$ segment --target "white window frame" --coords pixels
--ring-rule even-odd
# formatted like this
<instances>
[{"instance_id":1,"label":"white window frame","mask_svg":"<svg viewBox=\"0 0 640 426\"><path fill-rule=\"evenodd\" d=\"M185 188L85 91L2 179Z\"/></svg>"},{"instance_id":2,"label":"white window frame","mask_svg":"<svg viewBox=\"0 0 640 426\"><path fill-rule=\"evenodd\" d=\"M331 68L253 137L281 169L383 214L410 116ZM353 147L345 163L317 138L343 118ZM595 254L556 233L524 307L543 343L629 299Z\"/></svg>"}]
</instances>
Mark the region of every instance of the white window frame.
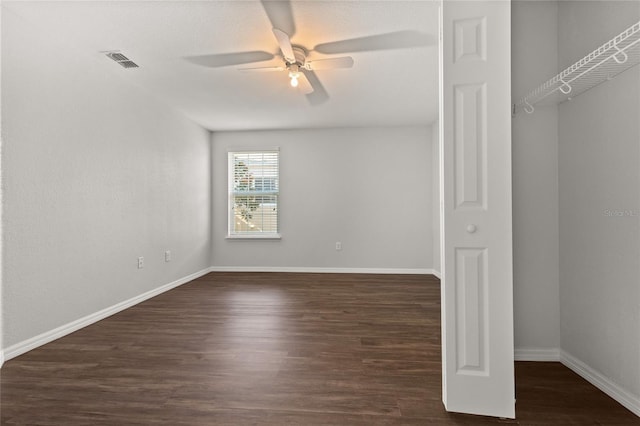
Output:
<instances>
[{"instance_id":1,"label":"white window frame","mask_svg":"<svg viewBox=\"0 0 640 426\"><path fill-rule=\"evenodd\" d=\"M279 148L268 148L264 149L228 149L227 154L228 182L227 181L228 209L228 218L227 222L228 226L226 238L230 240L253 240L257 239L264 240L277 240L281 239L280 228L280 181L279 177L280 173L280 152ZM277 154L278 163L276 179L277 183L275 191L259 191L235 192L233 188L234 187L235 155L240 154L252 154L261 153ZM239 194L251 196L275 196L277 200L276 206L276 232L271 232L259 231L255 232L247 231L239 232L234 230L234 225L235 217L234 208L235 204L234 199Z\"/></svg>"}]
</instances>

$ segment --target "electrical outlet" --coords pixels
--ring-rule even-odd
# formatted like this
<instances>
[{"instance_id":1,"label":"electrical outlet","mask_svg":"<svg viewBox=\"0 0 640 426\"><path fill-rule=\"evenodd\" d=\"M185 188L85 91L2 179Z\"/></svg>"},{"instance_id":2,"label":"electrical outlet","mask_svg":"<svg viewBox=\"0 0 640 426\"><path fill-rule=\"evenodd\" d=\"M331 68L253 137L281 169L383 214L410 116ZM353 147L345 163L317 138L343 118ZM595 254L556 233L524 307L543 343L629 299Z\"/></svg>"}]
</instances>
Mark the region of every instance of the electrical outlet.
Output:
<instances>
[{"instance_id":1,"label":"electrical outlet","mask_svg":"<svg viewBox=\"0 0 640 426\"><path fill-rule=\"evenodd\" d=\"M138 269L142 269L144 266L144 257L138 257Z\"/></svg>"},{"instance_id":2,"label":"electrical outlet","mask_svg":"<svg viewBox=\"0 0 640 426\"><path fill-rule=\"evenodd\" d=\"M338 251L342 250L342 243L340 242L336 242L335 247L336 251Z\"/></svg>"},{"instance_id":3,"label":"electrical outlet","mask_svg":"<svg viewBox=\"0 0 640 426\"><path fill-rule=\"evenodd\" d=\"M165 250L165 262L170 262L171 260L171 251L167 250L166 252Z\"/></svg>"}]
</instances>

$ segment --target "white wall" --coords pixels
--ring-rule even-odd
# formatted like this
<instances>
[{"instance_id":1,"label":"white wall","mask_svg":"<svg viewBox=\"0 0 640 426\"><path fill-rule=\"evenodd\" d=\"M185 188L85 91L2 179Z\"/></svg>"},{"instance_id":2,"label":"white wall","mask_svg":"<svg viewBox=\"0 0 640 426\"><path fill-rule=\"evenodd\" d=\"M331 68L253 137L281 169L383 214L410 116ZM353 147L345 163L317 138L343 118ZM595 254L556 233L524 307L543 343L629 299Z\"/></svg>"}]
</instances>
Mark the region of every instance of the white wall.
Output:
<instances>
[{"instance_id":1,"label":"white wall","mask_svg":"<svg viewBox=\"0 0 640 426\"><path fill-rule=\"evenodd\" d=\"M440 243L441 243L440 228L440 185L439 132L439 120L432 125L432 134L431 138L432 152L432 163L433 167L432 178L432 214L433 218L432 222L433 242L433 268L439 278L441 271L441 258L440 254L441 250Z\"/></svg>"},{"instance_id":2,"label":"white wall","mask_svg":"<svg viewBox=\"0 0 640 426\"><path fill-rule=\"evenodd\" d=\"M235 132L214 132L212 137L213 193L212 263L213 267L302 268L427 269L433 268L432 197L432 168L431 128L426 127L410 128L380 128ZM231 241L225 239L227 228L227 151L239 148L264 148L280 147L280 230L283 238L278 241ZM342 241L342 251L335 251L336 241Z\"/></svg>"},{"instance_id":3,"label":"white wall","mask_svg":"<svg viewBox=\"0 0 640 426\"><path fill-rule=\"evenodd\" d=\"M593 377L599 377L621 396L626 395L635 406L636 413L640 414L640 117L640 68L636 67L562 105L559 109L560 231L560 288L562 348L569 360L583 367ZM623 1L575 2L561 1L559 6L559 61L561 66L567 66L640 19L640 3Z\"/></svg>"},{"instance_id":4,"label":"white wall","mask_svg":"<svg viewBox=\"0 0 640 426\"><path fill-rule=\"evenodd\" d=\"M2 256L3 239L3 230L2 211L3 197L2 170L2 148L3 144L2 137L2 86L0 83L0 366L1 368L4 362L3 341L3 311L2 307L3 303L2 299L3 277ZM2 32L2 0L0 0L0 35ZM1 47L0 50L0 82L1 80L2 72Z\"/></svg>"},{"instance_id":5,"label":"white wall","mask_svg":"<svg viewBox=\"0 0 640 426\"><path fill-rule=\"evenodd\" d=\"M513 119L512 138L514 265L514 319L516 359L541 360L557 359L560 344L559 313L558 164L557 106L537 106L534 114L518 113ZM553 1L515 1L512 6L512 96L517 100L558 72L557 55L557 3Z\"/></svg>"},{"instance_id":6,"label":"white wall","mask_svg":"<svg viewBox=\"0 0 640 426\"><path fill-rule=\"evenodd\" d=\"M97 53L72 49L53 34L42 34L5 10L2 17L2 128L3 150L2 160L4 251L3 303L4 309L4 349L12 347L53 329L208 267L210 256L210 149L208 132L128 85L117 74L126 71ZM173 261L164 263L164 250L172 250ZM136 269L139 255L145 258L145 269Z\"/></svg>"}]
</instances>

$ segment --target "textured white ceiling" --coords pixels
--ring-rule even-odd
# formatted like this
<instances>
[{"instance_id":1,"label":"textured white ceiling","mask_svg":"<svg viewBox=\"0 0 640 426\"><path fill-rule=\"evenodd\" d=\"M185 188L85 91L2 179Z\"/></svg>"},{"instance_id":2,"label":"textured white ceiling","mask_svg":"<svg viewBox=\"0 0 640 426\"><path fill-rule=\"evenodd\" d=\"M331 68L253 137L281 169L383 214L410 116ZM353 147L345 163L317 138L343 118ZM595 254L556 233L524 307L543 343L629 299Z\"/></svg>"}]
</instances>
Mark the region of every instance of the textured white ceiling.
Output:
<instances>
[{"instance_id":1,"label":"textured white ceiling","mask_svg":"<svg viewBox=\"0 0 640 426\"><path fill-rule=\"evenodd\" d=\"M210 130L240 130L251 129L421 125L432 123L437 118L438 6L437 1L291 1L295 27L291 42L312 50L317 44L400 31L416 31L423 33L426 44L419 47L347 53L355 59L354 68L315 71L331 98L319 105L311 105L302 93L290 87L285 72L251 73L237 71L241 66L206 68L184 60L189 56L251 51L279 52L270 21L260 1L136 1L2 2L37 29L64 39L75 48L93 55L109 50L119 50L141 66L137 69L123 69L105 57L104 66L170 105ZM311 50L309 60L342 56L346 54L322 54ZM281 65L281 60L276 57L257 66Z\"/></svg>"}]
</instances>

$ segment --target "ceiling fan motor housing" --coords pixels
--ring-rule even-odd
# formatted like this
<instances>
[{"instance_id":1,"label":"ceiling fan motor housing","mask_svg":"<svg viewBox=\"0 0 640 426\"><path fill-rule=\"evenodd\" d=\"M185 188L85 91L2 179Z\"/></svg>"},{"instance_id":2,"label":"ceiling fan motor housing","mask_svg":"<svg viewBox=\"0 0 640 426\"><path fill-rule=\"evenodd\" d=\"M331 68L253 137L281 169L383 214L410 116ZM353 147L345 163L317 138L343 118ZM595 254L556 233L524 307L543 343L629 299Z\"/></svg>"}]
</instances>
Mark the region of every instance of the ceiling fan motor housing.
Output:
<instances>
[{"instance_id":1,"label":"ceiling fan motor housing","mask_svg":"<svg viewBox=\"0 0 640 426\"><path fill-rule=\"evenodd\" d=\"M306 51L303 47L299 46L292 46L292 48L295 58L295 65L298 65L298 67L303 68L305 64L307 52ZM288 64L291 65L291 63Z\"/></svg>"}]
</instances>

